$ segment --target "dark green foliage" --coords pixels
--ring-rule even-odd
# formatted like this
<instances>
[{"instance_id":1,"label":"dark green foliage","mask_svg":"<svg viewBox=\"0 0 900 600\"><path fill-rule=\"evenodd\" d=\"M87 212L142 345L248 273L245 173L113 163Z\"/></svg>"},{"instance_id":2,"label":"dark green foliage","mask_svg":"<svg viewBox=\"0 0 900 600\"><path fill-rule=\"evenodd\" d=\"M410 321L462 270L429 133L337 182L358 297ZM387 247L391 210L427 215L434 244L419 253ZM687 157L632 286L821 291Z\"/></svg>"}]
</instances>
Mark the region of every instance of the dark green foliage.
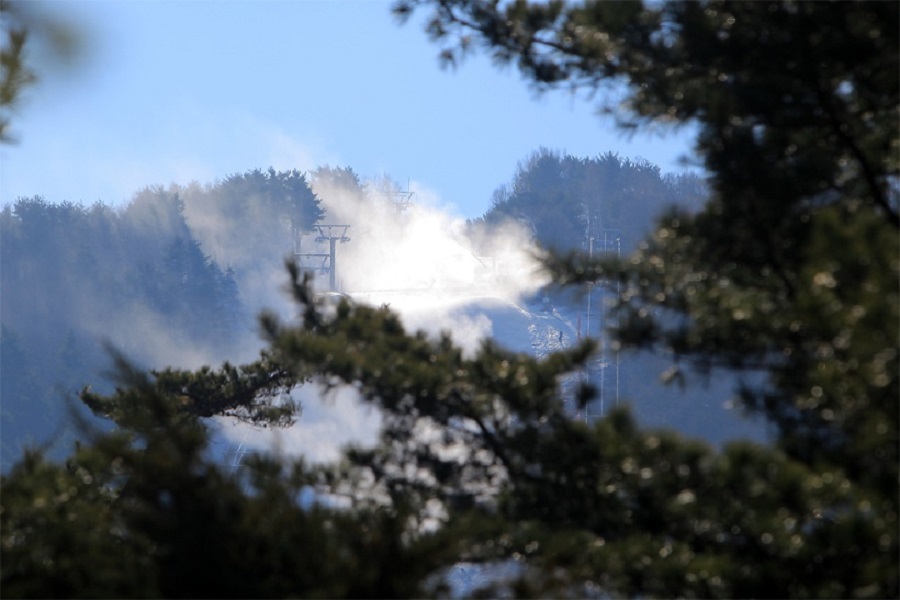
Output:
<instances>
[{"instance_id":1,"label":"dark green foliage","mask_svg":"<svg viewBox=\"0 0 900 600\"><path fill-rule=\"evenodd\" d=\"M723 209L748 222L746 235L774 233L772 220L803 210L812 196L821 203L837 197L855 196L855 201L879 209L895 227L898 223L897 199L891 196L885 175L897 176L898 164L896 140L900 72L898 8L894 2L748 2L720 0L706 2L622 3L601 2L487 3L471 0L398 0L394 11L403 18L420 6L435 5L427 26L429 34L446 45L441 57L454 62L479 43L501 63L515 62L526 77L542 88L564 84L596 90L618 82L627 85L627 101L601 105L631 127L648 124L697 122L701 127L696 150L704 158Z\"/></svg>"},{"instance_id":2,"label":"dark green foliage","mask_svg":"<svg viewBox=\"0 0 900 600\"><path fill-rule=\"evenodd\" d=\"M627 103L606 107L631 127L656 122L695 122L700 128L696 147L709 172L711 200L700 214L674 213L663 219L651 240L626 261L588 261L575 256L553 262L568 282L618 279L623 295L618 341L626 347L654 348L677 358L673 375L679 378L691 366L708 373L721 368L747 377L739 395L744 407L764 415L777 426L777 447L813 472L839 472L867 498L845 524L813 536L817 543L842 543L862 555L868 552L893 568L856 591L834 583L817 590L797 583L780 589L784 595L896 595L898 466L898 270L898 128L900 15L896 3L711 2L542 4L522 2L499 4L452 0L444 2L398 2L401 15L421 4L435 5L429 33L450 43L446 56L453 59L478 40L500 61L514 61L540 87L569 83L594 89L614 80L627 86ZM765 593L751 588L730 591L737 596ZM469 35L461 46L449 35ZM863 538L888 523L877 538Z\"/></svg>"},{"instance_id":3,"label":"dark green foliage","mask_svg":"<svg viewBox=\"0 0 900 600\"><path fill-rule=\"evenodd\" d=\"M269 352L263 352L257 361L237 367L226 362L217 370L206 365L195 371L170 368L151 372L155 393L164 397L182 412L198 417L229 416L260 425L289 426L300 412L300 406L289 396L294 389L308 380L308 376L289 371L273 360ZM86 390L82 392L81 398L93 412L121 424L126 415L123 411L123 403L131 392L127 389L117 388L114 394L108 397Z\"/></svg>"},{"instance_id":4,"label":"dark green foliage","mask_svg":"<svg viewBox=\"0 0 900 600\"><path fill-rule=\"evenodd\" d=\"M384 430L376 448L350 448L341 462L314 468L259 457L248 466L246 479L232 479L206 456L206 432L189 407L205 396L239 396L267 379L254 369L161 373L153 383L120 364L125 380L111 397L85 395L123 427L77 451L64 470L29 454L3 481L0 575L5 595L398 596L433 594L443 568L461 561L517 566L510 583L495 581L480 594L525 596L898 597L898 331L900 327L897 198L898 9L896 3L697 2L640 4L486 3L469 0L405 1L397 4L401 12L425 3L435 6L430 33L471 32L501 60L515 60L538 84L594 84L617 77L632 87L626 115L636 120L698 120L698 148L710 173L711 200L701 212L670 212L636 253L622 261L590 260L578 254L550 260L561 282L618 281L623 290L617 339L622 346L659 348L682 365L743 375L742 403L775 425L774 444L733 443L720 451L666 432L641 431L623 410L589 425L568 418L557 388L562 376L585 365L593 348L589 342L541 361L485 343L475 357L467 357L448 339L407 332L391 311L342 302L327 315L317 310L308 281L291 265L291 288L300 310L296 324L263 317L278 385L313 376L327 386L349 384L383 413ZM559 158L543 156L526 171L519 203L539 205L524 192L556 193ZM306 488L325 498L347 498L346 508L301 507Z\"/></svg>"},{"instance_id":5,"label":"dark green foliage","mask_svg":"<svg viewBox=\"0 0 900 600\"><path fill-rule=\"evenodd\" d=\"M640 431L623 411L591 426L569 419L555 390L558 376L584 363L590 344L542 361L485 344L476 357L466 358L449 341L408 334L390 311L342 303L330 318L317 311L307 286L294 271L294 292L303 309L300 323L289 327L266 318L273 353L283 365L319 373L323 381L355 382L364 398L385 410L385 429L377 449L349 451L345 463L313 469L297 464L286 468L263 457L250 464L244 488L204 454L206 433L175 394L160 395L162 376L155 384L120 365L127 377L111 402L123 432L101 437L72 456L65 471L31 457L4 480L3 588L36 594L143 595L339 596L420 594L441 570L459 560L493 562L513 558L528 567L513 588L521 595L583 595L592 589L666 596L677 593L715 597L892 595L896 590L895 563L890 559L895 518L883 509L887 498L834 465L799 462L775 448L735 443L720 453L670 433ZM108 503L91 538L59 523L46 530L26 523L48 523L47 510L78 523L90 516L80 501ZM300 494L308 484L324 495L353 498L352 510L301 509ZM60 550L82 542L92 546L61 565L30 559L36 553L61 561ZM436 518L444 524L436 538L418 528ZM62 477L67 494L44 489ZM141 564L139 576L119 580L108 574L132 573ZM99 490L78 487L96 480Z\"/></svg>"},{"instance_id":6,"label":"dark green foliage","mask_svg":"<svg viewBox=\"0 0 900 600\"><path fill-rule=\"evenodd\" d=\"M627 345L652 346L670 351L685 362L706 371L719 367L767 374L767 383L744 386L741 396L746 406L761 413L780 428L780 443L792 454L813 464L825 454L859 478L879 477L882 491L889 492L896 487L898 455L897 411L898 383L896 351L898 244L896 229L872 214L826 209L813 216L806 262L798 271L752 270L740 264L715 265L720 250L709 242L701 229L709 224L683 215L666 220L651 244L635 256L634 265L625 266L622 282L630 303L621 307L624 324L619 338ZM652 317L651 306L672 317L667 320Z\"/></svg>"},{"instance_id":7,"label":"dark green foliage","mask_svg":"<svg viewBox=\"0 0 900 600\"><path fill-rule=\"evenodd\" d=\"M466 358L448 340L407 333L390 310L341 303L330 317L318 312L308 285L293 268L295 298L300 304L300 322L289 327L265 318L274 360L296 374L315 371L323 382L354 382L363 397L385 411L382 443L373 450L350 450L344 463L312 469L300 463L286 467L263 457L250 464L244 488L205 456L206 431L184 407L184 397L165 391L169 381L186 382L188 374L158 375L155 384L120 364L125 377L117 395L102 400L114 408L122 432L100 437L70 458L67 472L30 457L3 480L3 588L38 595L124 595L357 596L422 594L444 568L461 560L494 562L512 558L527 567L512 588L520 595L582 595L598 589L624 594L734 596L882 596L896 593L895 516L887 507L890 499L833 464L800 462L777 449L736 443L720 453L667 432L641 432L622 411L590 426L567 418L556 388L559 376L585 363L591 344L539 361L486 343L476 357ZM320 495L352 498L350 510L300 508L303 486L313 486ZM89 538L62 524L90 518L80 499L110 503L97 517L120 526L100 522ZM92 548L58 565L71 534ZM101 487L73 495L72 473ZM436 518L443 525L436 537L419 529ZM66 494L46 489L61 477ZM133 573L139 563L140 574L119 580L109 574ZM192 393L216 393L200 385Z\"/></svg>"},{"instance_id":8,"label":"dark green foliage","mask_svg":"<svg viewBox=\"0 0 900 600\"><path fill-rule=\"evenodd\" d=\"M28 453L2 481L0 552L2 556L2 586L5 597L410 597L423 595L421 583L447 548L431 535L411 535L403 509L374 508L348 512L328 507L328 500L301 508L300 495L310 495L311 476L301 463L287 469L268 458L255 458L236 475L208 456L206 430L196 418L183 412L177 400L159 395L150 381L120 362L123 392L120 398L122 431L95 436L91 444L76 451L63 466L48 463L38 454Z\"/></svg>"},{"instance_id":9,"label":"dark green foliage","mask_svg":"<svg viewBox=\"0 0 900 600\"><path fill-rule=\"evenodd\" d=\"M780 450L745 443L728 446L720 455L701 443L685 441L670 433L640 432L623 412L614 413L591 428L566 416L556 390L557 377L585 363L590 345L540 361L486 344L477 356L467 360L447 341L408 335L388 310L343 305L330 322L308 308L303 327L290 328L267 319L274 350L285 361L321 373L324 380L355 381L362 395L385 411L382 445L375 450L349 453L350 464L324 474L338 492L385 495L394 501L423 507L438 499L449 513L448 530L462 538L463 560L492 560L520 556L538 570L525 572L522 594L576 594L591 584L620 593L681 594L723 597L770 595L833 596L896 594L896 512L890 492L871 479L857 476L840 456L794 457ZM308 296L303 285L295 284L298 301ZM895 466L880 467L887 478ZM494 521L478 525L487 513Z\"/></svg>"}]
</instances>

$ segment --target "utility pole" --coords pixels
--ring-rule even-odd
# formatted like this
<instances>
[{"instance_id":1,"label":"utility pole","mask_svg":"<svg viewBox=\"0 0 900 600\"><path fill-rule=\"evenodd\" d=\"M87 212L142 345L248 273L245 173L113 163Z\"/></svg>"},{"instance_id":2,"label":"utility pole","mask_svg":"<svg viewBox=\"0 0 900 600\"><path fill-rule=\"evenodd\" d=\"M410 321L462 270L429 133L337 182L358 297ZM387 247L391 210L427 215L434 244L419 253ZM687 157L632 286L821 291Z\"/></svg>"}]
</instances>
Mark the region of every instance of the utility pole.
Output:
<instances>
[{"instance_id":1,"label":"utility pole","mask_svg":"<svg viewBox=\"0 0 900 600\"><path fill-rule=\"evenodd\" d=\"M402 214L409 206L414 195L414 192L410 191L410 183L408 179L407 190L397 190L391 191L391 201L397 214Z\"/></svg>"},{"instance_id":2,"label":"utility pole","mask_svg":"<svg viewBox=\"0 0 900 600\"><path fill-rule=\"evenodd\" d=\"M345 243L350 241L347 232L350 225L321 224L315 226L318 234L314 241L321 243L325 241L329 242L329 253L313 252L302 252L299 240L294 249L294 255L300 259L301 268L313 268L321 272L327 272L329 276L329 291L337 291L337 282L336 273L337 269L336 254L336 248L337 242ZM308 263L319 259L323 260L318 266L312 267Z\"/></svg>"},{"instance_id":3,"label":"utility pole","mask_svg":"<svg viewBox=\"0 0 900 600\"><path fill-rule=\"evenodd\" d=\"M591 336L591 321L593 282L588 282L587 308L586 323L586 333L585 337L589 339ZM592 374L590 362L586 362L586 379L589 386L592 384ZM593 243L595 238L592 235L589 239L589 259L593 259ZM590 414L589 405L586 405L584 409L585 422L589 424ZM602 413L602 389L601 391L601 415Z\"/></svg>"}]
</instances>

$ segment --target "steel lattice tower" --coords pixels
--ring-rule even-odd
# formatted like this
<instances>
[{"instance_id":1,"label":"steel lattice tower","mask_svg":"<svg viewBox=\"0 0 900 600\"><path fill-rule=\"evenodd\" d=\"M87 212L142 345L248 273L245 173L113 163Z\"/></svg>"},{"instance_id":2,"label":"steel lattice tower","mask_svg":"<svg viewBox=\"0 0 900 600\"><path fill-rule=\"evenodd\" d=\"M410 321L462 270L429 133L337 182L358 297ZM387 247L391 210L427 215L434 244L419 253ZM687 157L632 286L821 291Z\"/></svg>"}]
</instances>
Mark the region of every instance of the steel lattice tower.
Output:
<instances>
[{"instance_id":1,"label":"steel lattice tower","mask_svg":"<svg viewBox=\"0 0 900 600\"><path fill-rule=\"evenodd\" d=\"M585 421L604 416L607 404L611 401L617 407L619 402L619 353L617 348L610 349L606 334L607 329L618 325L615 313L610 314L610 309L615 303L620 291L618 281L613 288L608 280L589 284L587 300L587 336L592 337L592 313L597 312L597 336L601 341L598 358L587 365L586 374L587 384L597 384L598 398L585 408ZM601 229L597 235L589 237L589 256L593 258L595 252L619 258L621 253L621 232L617 229ZM591 413L591 406L599 404L599 412Z\"/></svg>"}]
</instances>

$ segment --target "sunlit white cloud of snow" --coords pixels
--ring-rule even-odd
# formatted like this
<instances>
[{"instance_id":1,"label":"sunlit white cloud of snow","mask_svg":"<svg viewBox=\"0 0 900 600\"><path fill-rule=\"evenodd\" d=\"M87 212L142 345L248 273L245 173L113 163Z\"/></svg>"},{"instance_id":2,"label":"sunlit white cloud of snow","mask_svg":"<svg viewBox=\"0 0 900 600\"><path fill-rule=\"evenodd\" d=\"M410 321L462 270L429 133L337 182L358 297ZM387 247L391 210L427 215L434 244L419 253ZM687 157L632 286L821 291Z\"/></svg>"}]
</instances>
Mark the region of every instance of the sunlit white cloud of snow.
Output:
<instances>
[{"instance_id":1,"label":"sunlit white cloud of snow","mask_svg":"<svg viewBox=\"0 0 900 600\"><path fill-rule=\"evenodd\" d=\"M521 351L528 350L528 314L519 304L546 283L546 276L540 267L537 250L525 229L515 223L500 227L479 238L468 232L465 220L455 215L436 195L419 182L409 182L410 203L401 207L386 187L374 181L364 194L320 184L313 187L327 212L325 224L350 226L345 233L350 241L336 243L336 278L339 288L356 302L377 305L387 304L398 313L409 331L423 330L434 337L448 331L467 356L472 356L484 339L501 331ZM376 409L361 404L349 386L330 398L323 398L319 387L311 384L298 391L304 412L293 427L285 430L258 429L222 423L221 431L232 444L270 448L286 456L303 456L314 462L334 460L346 443L369 444L376 442L380 420ZM306 253L327 253L330 247L314 233L300 239L301 250ZM330 278L321 272L315 281L318 289L325 292ZM210 233L224 224L206 224ZM278 288L268 287L274 303ZM320 257L306 266L321 265ZM334 229L333 235L341 234L343 229Z\"/></svg>"},{"instance_id":2,"label":"sunlit white cloud of snow","mask_svg":"<svg viewBox=\"0 0 900 600\"><path fill-rule=\"evenodd\" d=\"M404 205L397 204L396 199L371 185L366 195L352 194L340 189L316 189L327 211L329 222L350 226L347 233L351 241L337 246L337 277L341 290L361 299L395 296L391 306L400 312L417 305L450 306L477 296L489 296L514 301L537 290L547 280L539 265L537 250L525 229L514 223L492 229L489 235L473 236L468 234L465 220L440 203L435 194L416 182L410 182L411 201Z\"/></svg>"}]
</instances>

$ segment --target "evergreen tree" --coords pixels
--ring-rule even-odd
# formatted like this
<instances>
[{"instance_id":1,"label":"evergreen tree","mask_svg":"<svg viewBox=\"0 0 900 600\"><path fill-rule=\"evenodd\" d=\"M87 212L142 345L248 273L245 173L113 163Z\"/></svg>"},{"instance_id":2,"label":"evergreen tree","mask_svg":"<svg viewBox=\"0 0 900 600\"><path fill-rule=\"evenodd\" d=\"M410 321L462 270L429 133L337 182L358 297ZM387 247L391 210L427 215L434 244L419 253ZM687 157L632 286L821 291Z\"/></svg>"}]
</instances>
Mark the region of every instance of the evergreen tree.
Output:
<instances>
[{"instance_id":1,"label":"evergreen tree","mask_svg":"<svg viewBox=\"0 0 900 600\"><path fill-rule=\"evenodd\" d=\"M261 212L286 220L292 229L306 231L322 218L323 210L319 207L320 202L310 188L305 175L296 170L284 171L276 171L271 167L266 171L257 169L229 176L219 186L225 198L234 203L245 216L252 216Z\"/></svg>"},{"instance_id":2,"label":"evergreen tree","mask_svg":"<svg viewBox=\"0 0 900 600\"><path fill-rule=\"evenodd\" d=\"M366 194L358 175L349 167L331 167L327 165L316 168L311 174L312 185L315 187L321 186L329 190L338 190L360 198Z\"/></svg>"},{"instance_id":3,"label":"evergreen tree","mask_svg":"<svg viewBox=\"0 0 900 600\"><path fill-rule=\"evenodd\" d=\"M0 211L0 287L4 296L0 308L0 320L7 332L14 327L15 339L7 335L4 342L20 347L28 358L28 368L24 370L16 359L0 362L0 378L4 380L3 418L4 465L11 464L22 443L47 445L56 442L50 455L56 457L71 444L61 435L69 418L69 402L75 401L77 392L88 383L96 384L108 361L101 346L104 341L129 351L134 358L146 362L157 358L147 338L171 336L182 345L190 344L195 348L225 348L243 331L241 317L244 310L234 285L229 286L225 273L202 253L183 216L184 205L178 193L157 187L144 189L125 208L116 210L99 203L89 208L66 202L55 204L38 197L20 199Z\"/></svg>"},{"instance_id":4,"label":"evergreen tree","mask_svg":"<svg viewBox=\"0 0 900 600\"><path fill-rule=\"evenodd\" d=\"M606 106L629 127L661 122L695 122L700 130L696 147L710 175L711 201L697 216L676 212L663 220L649 245L623 264L564 261L572 282L617 275L625 288L619 342L627 346L656 347L701 370L724 368L749 374L741 393L744 406L771 419L779 427L778 448L812 469L840 472L873 497L874 512L861 511L855 518L872 524L897 523L898 421L897 417L898 229L898 13L896 4L873 3L715 2L642 4L521 2L503 5L454 0L436 3L428 29L435 38L449 41L444 56L452 61L472 45L453 45L456 33L482 41L498 61L513 61L540 87L570 84L595 88L615 81L629 90L625 111ZM895 525L877 542L886 564L898 562ZM896 571L878 583L861 591L896 595ZM431 2L399 2L401 14Z\"/></svg>"},{"instance_id":5,"label":"evergreen tree","mask_svg":"<svg viewBox=\"0 0 900 600\"><path fill-rule=\"evenodd\" d=\"M350 449L338 465L282 467L263 457L251 470L251 492L244 493L203 455L205 433L190 405L122 366L124 384L111 396L84 395L89 404L115 416L122 429L76 453L67 472L30 454L3 482L0 573L5 593L37 595L223 595L361 596L437 594L442 568L465 560L518 567L482 594L531 596L898 597L898 581L898 287L898 6L894 3L697 2L635 3L486 3L473 0L404 0L398 9L435 5L429 31L439 38L458 31L483 43L500 60L515 60L538 85L597 84L616 77L632 87L622 118L699 122L698 150L710 174L710 201L700 213L671 212L634 256L622 262L568 257L550 263L564 282L617 278L624 288L619 344L657 347L700 370L726 369L748 374L742 402L774 422L779 436L771 447L738 442L718 451L668 432L640 431L622 411L589 425L568 418L557 390L560 376L583 365L593 350L590 342L540 361L485 343L475 357L466 357L450 341L407 332L391 310L342 303L328 316L317 310L307 281L292 267L290 283L300 311L296 323L262 319L271 344L267 356L290 384L314 374L327 384L350 383L385 415L382 437L375 449ZM298 509L303 485L313 486L319 498L351 498L345 510Z\"/></svg>"},{"instance_id":6,"label":"evergreen tree","mask_svg":"<svg viewBox=\"0 0 900 600\"><path fill-rule=\"evenodd\" d=\"M491 227L506 219L513 219L525 223L534 233L536 241L545 247L558 251L589 250L591 238L601 240L604 232L613 230L626 241L623 249L631 249L652 230L654 216L671 205L680 205L683 209L696 210L708 195L700 178L691 174L665 177L661 174L659 168L645 161L631 161L610 152L592 158L582 159L541 148L521 164L510 185L500 188L495 194L491 208L478 222Z\"/></svg>"},{"instance_id":7,"label":"evergreen tree","mask_svg":"<svg viewBox=\"0 0 900 600\"><path fill-rule=\"evenodd\" d=\"M401 542L407 518L406 511L371 508L351 512L329 507L325 501L301 506L300 499L308 496L314 480L302 463L287 469L270 458L249 458L239 480L207 453L207 431L197 418L184 418L180 403L157 393L146 377L120 364L123 390L122 431L93 435L93 443L76 450L64 465L47 462L39 453L28 452L3 481L0 517L3 592L5 597L351 597L416 597L425 593L424 579L447 550L434 535L409 543Z\"/></svg>"}]
</instances>

